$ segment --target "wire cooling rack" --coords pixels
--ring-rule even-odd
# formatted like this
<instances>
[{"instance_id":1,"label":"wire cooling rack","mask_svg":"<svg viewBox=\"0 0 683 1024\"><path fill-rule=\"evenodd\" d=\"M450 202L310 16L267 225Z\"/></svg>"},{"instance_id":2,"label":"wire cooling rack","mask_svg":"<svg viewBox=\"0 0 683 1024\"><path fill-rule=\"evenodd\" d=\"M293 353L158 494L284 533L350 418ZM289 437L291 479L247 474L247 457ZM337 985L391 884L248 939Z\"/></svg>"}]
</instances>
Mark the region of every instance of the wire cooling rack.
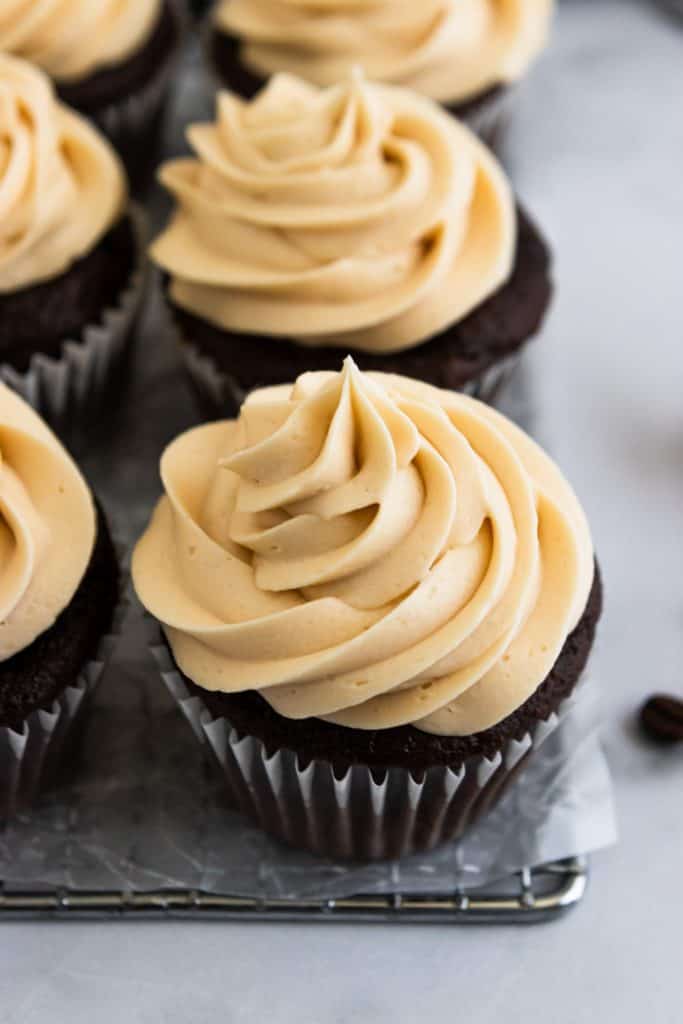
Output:
<instances>
[{"instance_id":1,"label":"wire cooling rack","mask_svg":"<svg viewBox=\"0 0 683 1024\"><path fill-rule=\"evenodd\" d=\"M130 892L50 890L34 891L9 890L0 882L0 920L168 919L219 920L266 922L283 921L480 924L489 923L538 923L559 917L582 901L588 881L588 858L578 857L523 870L495 888L438 894L399 893L321 900L253 899L181 889Z\"/></svg>"}]
</instances>

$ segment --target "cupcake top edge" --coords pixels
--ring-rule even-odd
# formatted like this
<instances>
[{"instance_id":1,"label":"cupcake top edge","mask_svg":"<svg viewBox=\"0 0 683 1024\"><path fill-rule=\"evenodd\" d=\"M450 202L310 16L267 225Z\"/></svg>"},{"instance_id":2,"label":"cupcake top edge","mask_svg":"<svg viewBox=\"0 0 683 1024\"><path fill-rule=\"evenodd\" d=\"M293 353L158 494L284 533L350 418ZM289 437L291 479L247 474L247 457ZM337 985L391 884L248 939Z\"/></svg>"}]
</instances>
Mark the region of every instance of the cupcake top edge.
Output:
<instances>
[{"instance_id":1,"label":"cupcake top edge","mask_svg":"<svg viewBox=\"0 0 683 1024\"><path fill-rule=\"evenodd\" d=\"M122 214L127 198L126 174L113 148L87 120L57 101L52 84L44 73L26 61L0 53L0 293L9 293L56 277L65 272L80 257L90 251Z\"/></svg>"},{"instance_id":2,"label":"cupcake top edge","mask_svg":"<svg viewBox=\"0 0 683 1024\"><path fill-rule=\"evenodd\" d=\"M96 522L94 503L88 487L75 464L61 443L41 419L23 400L4 385L0 385L0 662L4 662L28 646L52 625L72 599L87 569L95 542Z\"/></svg>"},{"instance_id":3,"label":"cupcake top edge","mask_svg":"<svg viewBox=\"0 0 683 1024\"><path fill-rule=\"evenodd\" d=\"M349 357L340 373L304 373L295 384L259 390L248 397L237 420L207 424L180 436L164 453L161 465L164 494L133 556L133 579L140 601L162 624L179 667L199 686L228 693L256 689L280 715L295 719L316 717L354 729L385 729L408 724L437 735L470 735L493 726L522 705L545 679L586 608L594 573L593 549L587 521L575 494L553 462L526 434L499 413L474 399L395 375L360 372Z\"/></svg>"},{"instance_id":4,"label":"cupcake top edge","mask_svg":"<svg viewBox=\"0 0 683 1024\"><path fill-rule=\"evenodd\" d=\"M286 73L275 76L251 103L228 93L219 94L215 122L190 127L188 135L196 157L172 161L162 168L161 179L177 200L172 220L151 248L151 256L170 276L170 299L184 310L227 331L286 338L302 345L381 353L410 349L452 327L499 289L510 277L516 255L517 215L511 186L496 159L471 131L431 101L408 90L370 83L357 68L340 84L322 90Z\"/></svg>"},{"instance_id":5,"label":"cupcake top edge","mask_svg":"<svg viewBox=\"0 0 683 1024\"><path fill-rule=\"evenodd\" d=\"M105 68L121 63L134 54L148 39L161 14L163 0L111 0L84 3L76 0L0 0L0 50L33 62L59 83L77 81Z\"/></svg>"},{"instance_id":6,"label":"cupcake top edge","mask_svg":"<svg viewBox=\"0 0 683 1024\"><path fill-rule=\"evenodd\" d=\"M500 85L506 85L519 79L546 44L554 0L506 0L502 4L486 0L423 0L419 3L408 3L403 0L323 0L314 4L293 0L219 0L214 13L215 27L241 41L240 58L248 69L263 77L282 71L291 72L319 85L330 85L339 80L352 64L362 65L372 79L414 89L440 102L457 105Z\"/></svg>"}]
</instances>

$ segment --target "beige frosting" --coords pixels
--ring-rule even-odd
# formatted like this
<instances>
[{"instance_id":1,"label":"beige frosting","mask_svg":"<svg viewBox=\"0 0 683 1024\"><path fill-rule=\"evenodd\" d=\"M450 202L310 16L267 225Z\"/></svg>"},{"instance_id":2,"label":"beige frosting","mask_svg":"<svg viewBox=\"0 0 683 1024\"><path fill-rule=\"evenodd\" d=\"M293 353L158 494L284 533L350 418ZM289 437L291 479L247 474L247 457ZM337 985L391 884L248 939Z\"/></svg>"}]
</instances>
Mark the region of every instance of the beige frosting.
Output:
<instances>
[{"instance_id":1,"label":"beige frosting","mask_svg":"<svg viewBox=\"0 0 683 1024\"><path fill-rule=\"evenodd\" d=\"M189 137L199 159L180 159L165 166L160 177L179 202L171 223L152 248L152 256L171 276L171 296L179 306L227 330L286 337L305 345L388 352L414 347L459 320L501 286L511 273L516 241L515 203L508 183L495 158L466 127L443 112L436 104L406 90L369 84L357 73L342 85L322 90L287 75L276 76L251 104L225 92L219 96L217 123L191 127Z\"/></svg>"},{"instance_id":2,"label":"beige frosting","mask_svg":"<svg viewBox=\"0 0 683 1024\"><path fill-rule=\"evenodd\" d=\"M239 420L203 425L179 437L164 453L161 469L165 492L133 557L133 578L141 602L161 621L181 670L204 688L229 692L256 689L283 717L318 717L353 728L380 729L411 723L426 732L462 736L493 726L522 704L547 676L586 605L594 574L591 538L582 509L566 481L542 449L502 415L473 399L397 376L360 373L349 358L342 372L304 374L295 384L256 391L245 402Z\"/></svg>"},{"instance_id":3,"label":"beige frosting","mask_svg":"<svg viewBox=\"0 0 683 1024\"><path fill-rule=\"evenodd\" d=\"M27 59L41 67L52 77L60 82L83 78L101 69L124 61L142 46L151 33L160 13L162 0L0 0L0 50Z\"/></svg>"},{"instance_id":4,"label":"beige frosting","mask_svg":"<svg viewBox=\"0 0 683 1024\"><path fill-rule=\"evenodd\" d=\"M241 39L241 60L253 71L264 77L280 71L289 71L321 86L338 82L353 64L360 64L374 80L406 86L444 103L460 103L494 86L519 79L546 42L553 5L552 0L220 0L214 17L218 28Z\"/></svg>"},{"instance_id":5,"label":"beige frosting","mask_svg":"<svg viewBox=\"0 0 683 1024\"><path fill-rule=\"evenodd\" d=\"M40 71L23 61L0 53L0 293L13 291L59 275L94 246L121 214L127 195L124 172L116 155L104 138L85 120L58 102L49 79Z\"/></svg>"},{"instance_id":6,"label":"beige frosting","mask_svg":"<svg viewBox=\"0 0 683 1024\"><path fill-rule=\"evenodd\" d=\"M96 529L95 511L90 493L75 464L57 439L32 409L4 385L0 383L0 661L6 660L29 645L53 624L59 614L69 604L83 577L91 557Z\"/></svg>"}]
</instances>

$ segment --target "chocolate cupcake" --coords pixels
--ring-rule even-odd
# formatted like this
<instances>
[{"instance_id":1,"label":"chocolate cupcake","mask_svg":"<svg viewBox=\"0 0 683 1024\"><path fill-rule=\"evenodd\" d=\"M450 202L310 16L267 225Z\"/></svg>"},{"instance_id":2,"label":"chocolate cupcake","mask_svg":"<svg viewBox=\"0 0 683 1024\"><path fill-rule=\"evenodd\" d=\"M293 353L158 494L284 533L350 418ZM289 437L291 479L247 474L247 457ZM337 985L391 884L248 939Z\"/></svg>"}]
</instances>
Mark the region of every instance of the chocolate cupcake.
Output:
<instances>
[{"instance_id":1,"label":"chocolate cupcake","mask_svg":"<svg viewBox=\"0 0 683 1024\"><path fill-rule=\"evenodd\" d=\"M250 104L227 92L219 95L216 123L190 127L189 139L198 156L165 164L160 178L177 199L177 210L150 253L166 274L167 295L181 336L186 363L208 414L234 414L252 388L280 384L307 370L336 368L350 351L362 369L399 373L490 399L525 342L539 329L551 296L549 251L532 219L518 206L503 171L491 153L471 131L427 99L406 90L366 83L358 72L342 85L321 90L289 75L278 75Z\"/></svg>"},{"instance_id":2,"label":"chocolate cupcake","mask_svg":"<svg viewBox=\"0 0 683 1024\"><path fill-rule=\"evenodd\" d=\"M219 81L243 96L252 97L270 75L287 71L320 86L336 85L354 65L362 67L370 79L413 89L444 105L492 144L504 123L516 85L546 42L553 5L552 0L518 0L510 5L478 0L463 5L461 0L431 0L417 4L396 0L367 0L352 4L335 0L313 7L294 0L220 0L216 3L207 32L206 49L208 61Z\"/></svg>"},{"instance_id":3,"label":"chocolate cupcake","mask_svg":"<svg viewBox=\"0 0 683 1024\"><path fill-rule=\"evenodd\" d=\"M165 493L133 555L133 579L140 601L163 626L166 643L154 650L169 688L201 738L218 758L235 802L268 832L329 857L384 858L422 850L458 836L491 807L556 725L587 664L601 607L601 587L585 516L571 489L547 455L511 421L477 400L393 375L363 374L349 358L341 373L306 373L294 384L252 393L238 419L203 425L179 437L163 454L161 470Z\"/></svg>"},{"instance_id":4,"label":"chocolate cupcake","mask_svg":"<svg viewBox=\"0 0 683 1024\"><path fill-rule=\"evenodd\" d=\"M22 60L0 53L0 107L4 152L0 173L0 376L59 428L76 424L102 397L123 356L142 301L144 276L140 217L129 207L124 169L114 151L89 122L60 103L46 74Z\"/></svg>"},{"instance_id":5,"label":"chocolate cupcake","mask_svg":"<svg viewBox=\"0 0 683 1024\"><path fill-rule=\"evenodd\" d=\"M18 4L10 0L0 0L0 50L26 59L40 66L53 80L64 102L91 118L114 145L123 160L134 189L142 189L151 181L158 159L166 104L183 32L183 0L120 0L116 3L82 3L71 0L25 0Z\"/></svg>"},{"instance_id":6,"label":"chocolate cupcake","mask_svg":"<svg viewBox=\"0 0 683 1024\"><path fill-rule=\"evenodd\" d=\"M212 4L212 0L190 0L190 9L195 18L200 19L207 13Z\"/></svg>"},{"instance_id":7,"label":"chocolate cupcake","mask_svg":"<svg viewBox=\"0 0 683 1024\"><path fill-rule=\"evenodd\" d=\"M0 821L31 801L42 786L52 781L63 766L89 694L98 680L112 639L109 634L115 623L120 588L117 561L105 519L71 458L36 413L4 385L0 384L0 472L2 560L0 583Z\"/></svg>"}]
</instances>

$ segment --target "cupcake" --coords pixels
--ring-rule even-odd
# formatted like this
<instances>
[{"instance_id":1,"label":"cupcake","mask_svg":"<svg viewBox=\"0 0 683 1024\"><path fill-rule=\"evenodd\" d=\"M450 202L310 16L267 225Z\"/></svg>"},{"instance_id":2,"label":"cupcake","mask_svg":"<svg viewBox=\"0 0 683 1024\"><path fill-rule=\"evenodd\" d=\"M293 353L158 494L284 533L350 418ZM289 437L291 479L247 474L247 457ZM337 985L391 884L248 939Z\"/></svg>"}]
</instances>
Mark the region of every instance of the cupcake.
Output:
<instances>
[{"instance_id":1,"label":"cupcake","mask_svg":"<svg viewBox=\"0 0 683 1024\"><path fill-rule=\"evenodd\" d=\"M429 100L407 90L369 83L357 71L342 85L320 89L288 75L277 75L251 103L226 92L218 96L216 123L191 126L188 137L197 157L175 160L162 167L161 180L178 202L171 221L151 249L151 256L166 274L166 291L194 382L209 414L234 414L248 390L285 382L311 369L335 369L350 351L361 369L410 375L436 385L491 397L525 342L540 328L551 294L549 251L530 217L517 203L500 165L481 141L466 127Z\"/></svg>"},{"instance_id":2,"label":"cupcake","mask_svg":"<svg viewBox=\"0 0 683 1024\"><path fill-rule=\"evenodd\" d=\"M190 0L190 9L195 18L200 19L203 17L211 6L212 0Z\"/></svg>"},{"instance_id":3,"label":"cupcake","mask_svg":"<svg viewBox=\"0 0 683 1024\"><path fill-rule=\"evenodd\" d=\"M114 151L89 122L57 101L50 81L40 70L20 59L0 54L0 293L0 376L54 423L63 426L100 398L106 383L118 365L141 303L143 283L140 226L129 207L124 169Z\"/></svg>"},{"instance_id":4,"label":"cupcake","mask_svg":"<svg viewBox=\"0 0 683 1024\"><path fill-rule=\"evenodd\" d=\"M52 78L64 102L91 118L108 137L120 154L135 188L142 188L151 178L157 162L166 102L183 29L181 0L109 0L87 3L62 0L0 0L0 50L34 62Z\"/></svg>"},{"instance_id":5,"label":"cupcake","mask_svg":"<svg viewBox=\"0 0 683 1024\"><path fill-rule=\"evenodd\" d=\"M574 493L548 456L509 419L475 399L398 376L360 372L349 357L341 372L306 373L293 384L253 392L238 418L196 427L173 442L162 456L161 472L165 493L133 555L133 581L142 604L162 625L166 643L154 649L170 692L219 761L236 804L270 833L292 844L335 858L385 858L423 850L457 837L492 806L557 724L579 681L589 655L601 606L601 587L586 519Z\"/></svg>"},{"instance_id":6,"label":"cupcake","mask_svg":"<svg viewBox=\"0 0 683 1024\"><path fill-rule=\"evenodd\" d=\"M30 801L44 784L52 782L65 761L88 695L101 674L119 594L117 561L105 519L75 464L50 430L32 409L4 385L0 383L0 472L2 564L0 586L0 821Z\"/></svg>"},{"instance_id":7,"label":"cupcake","mask_svg":"<svg viewBox=\"0 0 683 1024\"><path fill-rule=\"evenodd\" d=\"M269 76L283 71L293 73L319 86L335 85L353 65L361 65L371 79L417 91L440 103L492 143L503 120L515 86L546 43L553 6L552 0L515 0L511 3L495 3L490 0L430 0L416 4L400 0L330 0L312 5L293 0L221 0L215 6L207 38L207 55L218 79L243 96L251 97Z\"/></svg>"}]
</instances>

